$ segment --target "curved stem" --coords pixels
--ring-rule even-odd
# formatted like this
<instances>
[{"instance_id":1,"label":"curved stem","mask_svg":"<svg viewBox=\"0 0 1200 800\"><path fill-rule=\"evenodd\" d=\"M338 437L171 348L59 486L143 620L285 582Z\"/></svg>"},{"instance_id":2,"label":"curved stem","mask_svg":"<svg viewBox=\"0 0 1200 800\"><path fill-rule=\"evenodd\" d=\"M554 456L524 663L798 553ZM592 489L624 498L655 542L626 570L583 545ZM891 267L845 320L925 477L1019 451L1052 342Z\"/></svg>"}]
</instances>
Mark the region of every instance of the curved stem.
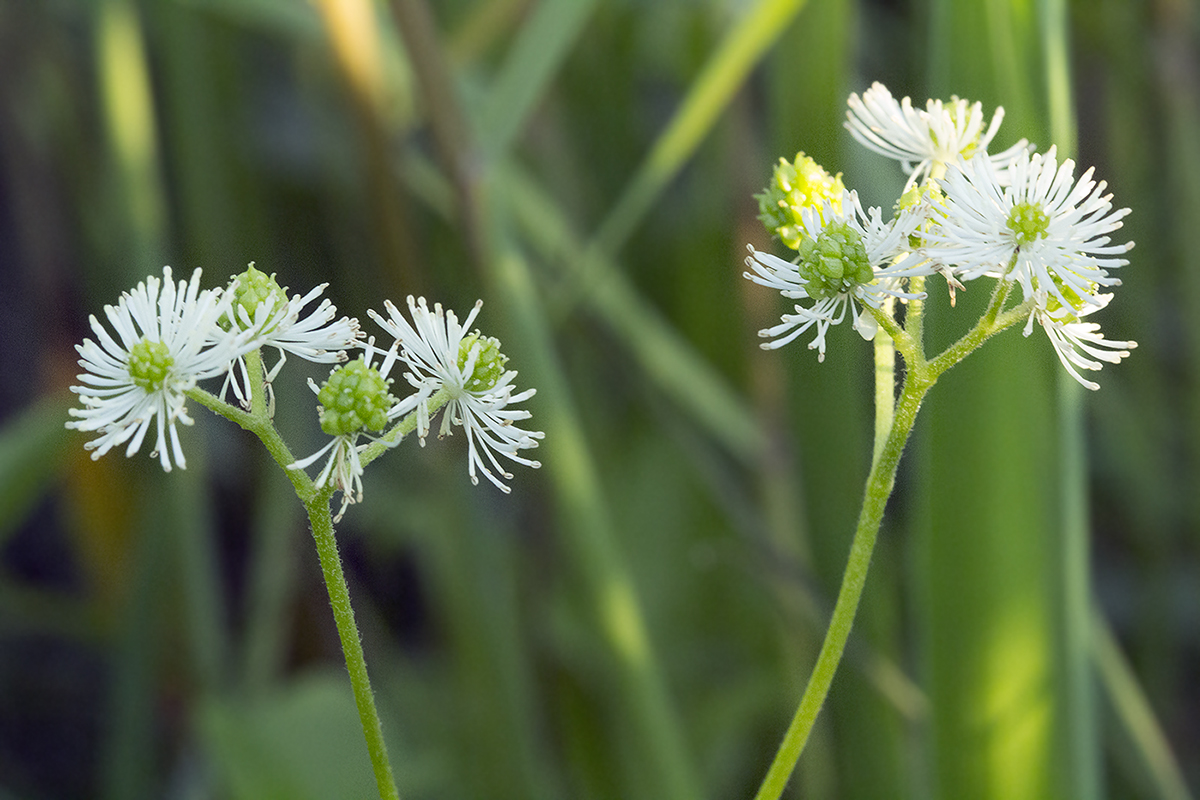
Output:
<instances>
[{"instance_id":1,"label":"curved stem","mask_svg":"<svg viewBox=\"0 0 1200 800\"><path fill-rule=\"evenodd\" d=\"M843 579L831 620L814 669L796 712L772 764L756 796L756 800L778 800L792 773L826 697L846 645L865 583L866 576L887 500L893 488L898 465L924 395L936 379L922 371L908 375L895 410L894 421L877 459L873 463L867 482L864 501Z\"/></svg>"}]
</instances>

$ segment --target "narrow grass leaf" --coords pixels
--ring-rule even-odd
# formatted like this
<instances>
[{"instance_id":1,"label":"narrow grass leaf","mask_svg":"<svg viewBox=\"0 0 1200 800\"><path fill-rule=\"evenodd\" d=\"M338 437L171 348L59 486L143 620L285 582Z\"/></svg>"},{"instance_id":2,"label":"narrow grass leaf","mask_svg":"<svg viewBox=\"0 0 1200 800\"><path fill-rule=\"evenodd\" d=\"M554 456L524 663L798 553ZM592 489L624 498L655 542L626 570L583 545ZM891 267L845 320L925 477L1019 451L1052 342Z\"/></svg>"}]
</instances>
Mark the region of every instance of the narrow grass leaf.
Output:
<instances>
[{"instance_id":1,"label":"narrow grass leaf","mask_svg":"<svg viewBox=\"0 0 1200 800\"><path fill-rule=\"evenodd\" d=\"M694 81L668 126L660 135L595 234L592 245L602 253L612 253L619 249L638 224L663 189L695 151L747 77L805 4L805 0L761 0L734 25Z\"/></svg>"},{"instance_id":2,"label":"narrow grass leaf","mask_svg":"<svg viewBox=\"0 0 1200 800\"><path fill-rule=\"evenodd\" d=\"M489 161L504 156L520 132L536 103L570 51L595 6L595 0L542 0L523 26L487 96L477 128L482 146Z\"/></svg>"}]
</instances>

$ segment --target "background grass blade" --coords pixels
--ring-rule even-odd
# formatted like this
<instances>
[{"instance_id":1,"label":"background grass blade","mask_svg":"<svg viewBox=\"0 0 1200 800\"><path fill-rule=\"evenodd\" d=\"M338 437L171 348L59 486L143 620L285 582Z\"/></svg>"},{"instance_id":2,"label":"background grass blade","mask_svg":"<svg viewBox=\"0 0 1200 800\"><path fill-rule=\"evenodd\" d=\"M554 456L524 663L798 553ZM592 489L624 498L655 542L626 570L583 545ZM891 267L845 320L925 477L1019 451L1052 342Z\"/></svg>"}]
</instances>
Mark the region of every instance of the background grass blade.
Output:
<instances>
[{"instance_id":1,"label":"background grass blade","mask_svg":"<svg viewBox=\"0 0 1200 800\"><path fill-rule=\"evenodd\" d=\"M668 126L660 135L595 234L592 245L604 253L614 253L625 241L662 190L691 155L748 75L803 7L806 0L761 0L735 23L694 82Z\"/></svg>"}]
</instances>

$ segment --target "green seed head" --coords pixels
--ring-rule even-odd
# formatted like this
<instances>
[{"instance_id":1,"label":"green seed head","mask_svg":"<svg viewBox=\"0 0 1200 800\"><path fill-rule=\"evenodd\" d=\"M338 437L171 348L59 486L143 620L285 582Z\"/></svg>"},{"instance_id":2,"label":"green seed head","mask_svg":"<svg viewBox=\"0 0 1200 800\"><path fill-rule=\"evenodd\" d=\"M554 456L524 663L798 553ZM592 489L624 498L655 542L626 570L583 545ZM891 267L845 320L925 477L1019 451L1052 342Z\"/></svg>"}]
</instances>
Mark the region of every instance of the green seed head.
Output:
<instances>
[{"instance_id":1,"label":"green seed head","mask_svg":"<svg viewBox=\"0 0 1200 800\"><path fill-rule=\"evenodd\" d=\"M840 172L835 176L831 175L812 159L800 151L792 163L781 158L774 171L771 182L762 193L755 195L760 207L760 219L768 229L790 247L796 250L803 235L801 231L801 211L805 208L821 208L826 200L830 201L836 212L841 212L841 200L844 188Z\"/></svg>"},{"instance_id":2,"label":"green seed head","mask_svg":"<svg viewBox=\"0 0 1200 800\"><path fill-rule=\"evenodd\" d=\"M162 388L174 361L165 343L142 339L130 349L128 368L134 384L149 392L157 391Z\"/></svg>"},{"instance_id":3,"label":"green seed head","mask_svg":"<svg viewBox=\"0 0 1200 800\"><path fill-rule=\"evenodd\" d=\"M852 291L856 286L872 282L874 276L860 235L847 222L836 222L827 226L817 239L806 236L797 244L800 257L798 268L800 275L806 282L805 289L814 300L822 300L843 293Z\"/></svg>"},{"instance_id":4,"label":"green seed head","mask_svg":"<svg viewBox=\"0 0 1200 800\"><path fill-rule=\"evenodd\" d=\"M1046 237L1048 233L1049 218L1040 206L1026 202L1015 205L1008 215L1007 226L1014 234L1019 245L1028 245L1040 238Z\"/></svg>"},{"instance_id":5,"label":"green seed head","mask_svg":"<svg viewBox=\"0 0 1200 800\"><path fill-rule=\"evenodd\" d=\"M486 391L495 386L504 372L507 359L500 351L500 341L491 337L482 337L478 331L463 338L460 344L458 363L460 369L465 368L470 356L472 348L478 346L479 350L472 374L466 383L466 389L470 391Z\"/></svg>"},{"instance_id":6,"label":"green seed head","mask_svg":"<svg viewBox=\"0 0 1200 800\"><path fill-rule=\"evenodd\" d=\"M321 405L319 416L322 430L332 436L348 434L363 430L382 431L387 423L387 411L397 400L388 393L388 381L374 368L367 365L364 358L360 358L332 370L329 377L322 385L318 394L318 400Z\"/></svg>"},{"instance_id":7,"label":"green seed head","mask_svg":"<svg viewBox=\"0 0 1200 800\"><path fill-rule=\"evenodd\" d=\"M245 309L252 319L260 302L274 297L277 305L287 303L286 288L280 286L274 277L256 269L252 261L246 271L234 277L237 282L234 302L229 314L240 318L240 313L236 310L239 306ZM228 329L228 319L221 321Z\"/></svg>"}]
</instances>

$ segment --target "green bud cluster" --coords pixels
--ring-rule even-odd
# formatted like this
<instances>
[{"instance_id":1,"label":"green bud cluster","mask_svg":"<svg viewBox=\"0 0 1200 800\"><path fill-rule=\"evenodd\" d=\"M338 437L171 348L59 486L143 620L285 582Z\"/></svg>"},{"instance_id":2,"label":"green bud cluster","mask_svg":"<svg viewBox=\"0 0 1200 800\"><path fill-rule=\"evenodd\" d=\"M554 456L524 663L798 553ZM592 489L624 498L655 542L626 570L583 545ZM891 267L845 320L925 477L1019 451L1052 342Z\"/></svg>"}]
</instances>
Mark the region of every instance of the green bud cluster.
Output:
<instances>
[{"instance_id":1,"label":"green bud cluster","mask_svg":"<svg viewBox=\"0 0 1200 800\"><path fill-rule=\"evenodd\" d=\"M130 347L128 367L133 383L148 392L152 392L161 388L174 361L165 343L143 339Z\"/></svg>"},{"instance_id":2,"label":"green bud cluster","mask_svg":"<svg viewBox=\"0 0 1200 800\"><path fill-rule=\"evenodd\" d=\"M465 388L469 391L486 391L495 386L504 372L507 359L500 351L500 342L492 337L484 337L478 331L463 338L460 344L457 366L461 369L466 366L472 349L478 345L479 351L471 377L467 380Z\"/></svg>"},{"instance_id":3,"label":"green bud cluster","mask_svg":"<svg viewBox=\"0 0 1200 800\"><path fill-rule=\"evenodd\" d=\"M318 399L321 405L320 414L320 424L323 432L334 436L348 434L363 430L382 431L387 423L387 411L397 400L388 393L388 382L375 368L368 366L364 358L360 357L353 361L335 368L319 390Z\"/></svg>"},{"instance_id":4,"label":"green bud cluster","mask_svg":"<svg viewBox=\"0 0 1200 800\"><path fill-rule=\"evenodd\" d=\"M1015 205L1009 213L1006 225L1015 235L1019 245L1026 245L1048 235L1049 217L1039 205L1023 202Z\"/></svg>"},{"instance_id":5,"label":"green bud cluster","mask_svg":"<svg viewBox=\"0 0 1200 800\"><path fill-rule=\"evenodd\" d=\"M237 283L233 305L229 315L240 318L238 307L244 308L251 318L260 303L273 297L277 306L287 303L286 288L279 285L273 274L269 275L255 268L254 262L250 262L246 271L234 277ZM228 324L228 319L222 321Z\"/></svg>"},{"instance_id":6,"label":"green bud cluster","mask_svg":"<svg viewBox=\"0 0 1200 800\"><path fill-rule=\"evenodd\" d=\"M799 243L798 249L800 256L798 266L799 274L806 282L805 290L814 300L822 300L843 293L852 291L857 285L869 283L875 278L860 234L845 222L836 222L827 226L816 240L806 235Z\"/></svg>"},{"instance_id":7,"label":"green bud cluster","mask_svg":"<svg viewBox=\"0 0 1200 800\"><path fill-rule=\"evenodd\" d=\"M801 212L804 208L820 208L827 199L831 202L835 211L841 212L841 200L844 188L840 173L833 177L811 158L800 152L791 163L781 158L774 171L771 181L763 192L755 195L759 203L760 213L759 218L770 232L777 235L788 246L796 250L802 237Z\"/></svg>"}]
</instances>

